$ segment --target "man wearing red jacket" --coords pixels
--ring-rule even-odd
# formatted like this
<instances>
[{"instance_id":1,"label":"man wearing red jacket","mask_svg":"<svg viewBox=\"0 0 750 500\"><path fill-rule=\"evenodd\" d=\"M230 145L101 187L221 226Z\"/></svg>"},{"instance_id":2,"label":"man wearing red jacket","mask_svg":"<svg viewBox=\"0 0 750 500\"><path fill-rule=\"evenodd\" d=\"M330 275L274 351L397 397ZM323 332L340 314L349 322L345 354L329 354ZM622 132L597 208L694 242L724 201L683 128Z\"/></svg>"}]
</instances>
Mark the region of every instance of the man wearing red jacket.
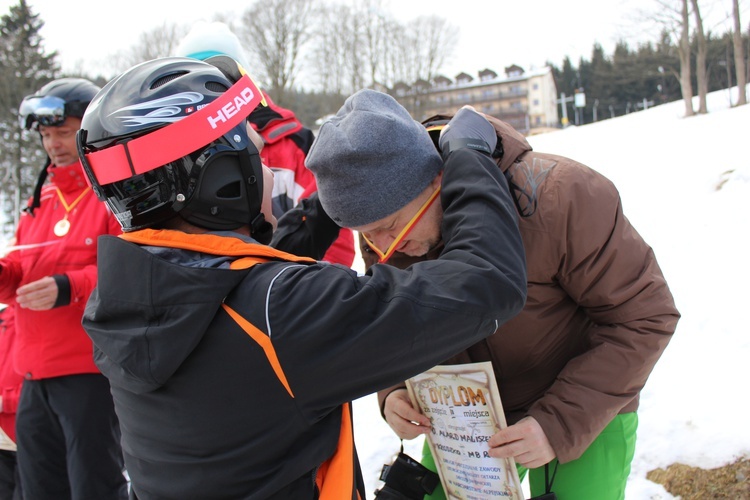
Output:
<instances>
[{"instance_id":1,"label":"man wearing red jacket","mask_svg":"<svg viewBox=\"0 0 750 500\"><path fill-rule=\"evenodd\" d=\"M85 109L100 88L86 79L64 78L49 83L21 103L19 115L23 128L38 130L49 159L32 200L19 222L16 234L17 250L0 260L0 302L16 301L14 309L17 333L14 350L14 368L25 378L17 413L18 467L24 495L34 499L121 499L127 497L127 484L122 472L122 455L119 444L119 430L108 382L94 364L92 344L81 325L84 306L97 281L97 237L104 234L121 234L120 226L116 219L97 199L88 185L80 164L75 139ZM52 181L42 187L46 176Z\"/></svg>"}]
</instances>

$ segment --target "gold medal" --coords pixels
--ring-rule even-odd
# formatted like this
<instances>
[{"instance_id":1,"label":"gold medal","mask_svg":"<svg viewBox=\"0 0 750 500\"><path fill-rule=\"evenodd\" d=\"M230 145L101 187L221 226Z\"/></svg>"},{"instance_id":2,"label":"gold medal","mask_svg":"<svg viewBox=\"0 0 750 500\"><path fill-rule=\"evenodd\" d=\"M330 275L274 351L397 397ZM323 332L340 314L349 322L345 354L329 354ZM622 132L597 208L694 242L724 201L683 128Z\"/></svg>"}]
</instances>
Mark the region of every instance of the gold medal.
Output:
<instances>
[{"instance_id":1,"label":"gold medal","mask_svg":"<svg viewBox=\"0 0 750 500\"><path fill-rule=\"evenodd\" d=\"M77 198L72 204L68 205L65 200L59 188L56 188L57 194L66 211L64 218L58 221L54 226L53 231L56 236L62 237L68 234L71 224L68 220L68 215L91 189L87 187Z\"/></svg>"},{"instance_id":2,"label":"gold medal","mask_svg":"<svg viewBox=\"0 0 750 500\"><path fill-rule=\"evenodd\" d=\"M69 232L70 226L70 222L65 218L60 220L55 224L54 229L54 234L59 237L65 236Z\"/></svg>"}]
</instances>

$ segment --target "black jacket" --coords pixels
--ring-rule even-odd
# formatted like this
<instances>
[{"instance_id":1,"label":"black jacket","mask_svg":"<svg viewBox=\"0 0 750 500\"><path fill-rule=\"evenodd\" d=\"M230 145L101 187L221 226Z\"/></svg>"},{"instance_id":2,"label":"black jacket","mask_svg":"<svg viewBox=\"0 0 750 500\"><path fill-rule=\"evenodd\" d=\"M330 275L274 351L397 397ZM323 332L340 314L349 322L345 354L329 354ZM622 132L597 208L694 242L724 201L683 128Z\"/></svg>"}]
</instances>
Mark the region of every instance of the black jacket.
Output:
<instances>
[{"instance_id":1,"label":"black jacket","mask_svg":"<svg viewBox=\"0 0 750 500\"><path fill-rule=\"evenodd\" d=\"M99 283L86 309L83 324L94 343L97 367L109 378L121 427L125 463L139 499L259 499L356 498L355 487L364 498L346 403L419 373L489 335L523 308L526 286L525 261L514 208L504 177L489 158L471 150L454 151L446 162L442 188L444 251L440 258L402 270L375 264L364 277L345 267L298 258L235 236L147 230L99 240ZM342 470L329 461L337 449L344 455ZM317 482L327 468L324 489L321 493Z\"/></svg>"}]
</instances>

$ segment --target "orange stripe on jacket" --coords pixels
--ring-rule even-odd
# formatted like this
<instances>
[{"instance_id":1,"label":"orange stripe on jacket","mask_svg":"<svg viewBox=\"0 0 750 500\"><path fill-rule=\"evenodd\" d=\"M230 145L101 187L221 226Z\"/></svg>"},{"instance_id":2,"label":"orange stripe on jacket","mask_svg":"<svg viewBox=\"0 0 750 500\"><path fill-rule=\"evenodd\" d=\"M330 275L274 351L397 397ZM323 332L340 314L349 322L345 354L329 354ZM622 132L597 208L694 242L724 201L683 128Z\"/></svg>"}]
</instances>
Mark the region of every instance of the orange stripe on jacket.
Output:
<instances>
[{"instance_id":1,"label":"orange stripe on jacket","mask_svg":"<svg viewBox=\"0 0 750 500\"><path fill-rule=\"evenodd\" d=\"M334 455L320 466L316 478L316 483L320 493L319 500L336 500L360 498L359 492L354 496L355 489L354 480L354 439L350 403L343 403L342 408L342 414L339 441Z\"/></svg>"},{"instance_id":2,"label":"orange stripe on jacket","mask_svg":"<svg viewBox=\"0 0 750 500\"><path fill-rule=\"evenodd\" d=\"M269 337L248 321L238 313L226 304L222 304L222 306L232 318L263 350L277 377L284 386L291 397L294 398L294 395L289 385L273 346Z\"/></svg>"}]
</instances>

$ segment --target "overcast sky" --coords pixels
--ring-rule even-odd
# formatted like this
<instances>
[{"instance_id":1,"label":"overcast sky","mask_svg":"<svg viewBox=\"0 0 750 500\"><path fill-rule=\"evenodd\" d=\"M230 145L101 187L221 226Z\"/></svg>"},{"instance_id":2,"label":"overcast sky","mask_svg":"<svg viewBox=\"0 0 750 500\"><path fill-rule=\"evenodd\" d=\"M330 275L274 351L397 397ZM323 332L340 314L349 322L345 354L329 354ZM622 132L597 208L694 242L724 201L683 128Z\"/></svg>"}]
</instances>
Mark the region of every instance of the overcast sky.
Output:
<instances>
[{"instance_id":1,"label":"overcast sky","mask_svg":"<svg viewBox=\"0 0 750 500\"><path fill-rule=\"evenodd\" d=\"M657 37L644 33L644 12L653 12L660 0L529 0L519 1L485 0L383 0L384 8L400 20L407 21L421 15L437 15L445 18L459 29L459 41L453 56L441 73L452 78L462 71L474 75L482 69L489 68L501 74L505 67L515 63L527 69L543 66L548 60L560 67L566 54L576 66L581 56L590 59L592 46L596 41L603 46L606 54L611 55L617 40L626 38L634 49L643 40L655 41ZM215 14L242 13L254 0L129 0L116 3L97 0L26 0L33 10L46 22L42 32L48 51L58 50L63 70L85 69L91 71L104 67L108 56L130 47L137 41L140 34L168 22L188 25L197 20L213 20ZM705 27L719 33L726 31L726 13L731 11L731 0L700 0L704 16L712 19ZM0 0L0 14L7 14L11 5L17 5L19 0ZM743 23L747 24L750 13L750 2L744 1Z\"/></svg>"}]
</instances>

